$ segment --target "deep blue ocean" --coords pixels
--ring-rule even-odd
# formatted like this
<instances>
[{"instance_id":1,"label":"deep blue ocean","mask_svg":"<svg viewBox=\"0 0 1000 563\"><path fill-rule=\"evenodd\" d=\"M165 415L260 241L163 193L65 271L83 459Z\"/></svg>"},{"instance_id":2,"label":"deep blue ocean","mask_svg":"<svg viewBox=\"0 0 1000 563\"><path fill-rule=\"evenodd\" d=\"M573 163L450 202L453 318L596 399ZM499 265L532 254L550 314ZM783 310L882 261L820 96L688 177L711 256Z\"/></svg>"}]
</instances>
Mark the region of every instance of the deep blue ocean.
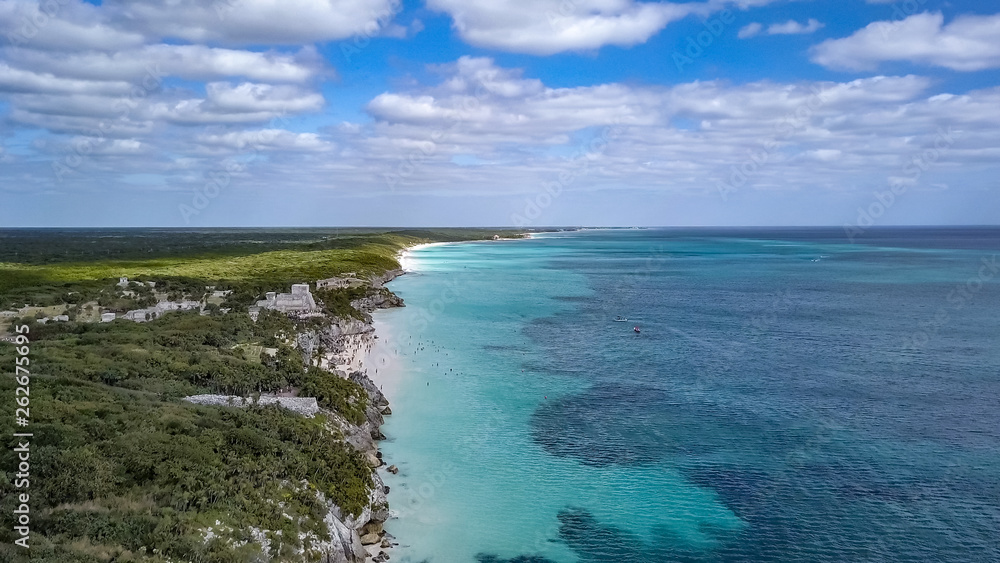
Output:
<instances>
[{"instance_id":1,"label":"deep blue ocean","mask_svg":"<svg viewBox=\"0 0 1000 563\"><path fill-rule=\"evenodd\" d=\"M391 508L399 515L385 525L399 543L393 561L460 563L670 562L1000 561L1000 229L903 229L872 230L852 245L839 229L592 230L543 234L529 240L438 245L414 251L406 262L412 272L389 284L408 306L376 314L381 356L372 359L392 403L382 452L401 472L386 475Z\"/></svg>"}]
</instances>

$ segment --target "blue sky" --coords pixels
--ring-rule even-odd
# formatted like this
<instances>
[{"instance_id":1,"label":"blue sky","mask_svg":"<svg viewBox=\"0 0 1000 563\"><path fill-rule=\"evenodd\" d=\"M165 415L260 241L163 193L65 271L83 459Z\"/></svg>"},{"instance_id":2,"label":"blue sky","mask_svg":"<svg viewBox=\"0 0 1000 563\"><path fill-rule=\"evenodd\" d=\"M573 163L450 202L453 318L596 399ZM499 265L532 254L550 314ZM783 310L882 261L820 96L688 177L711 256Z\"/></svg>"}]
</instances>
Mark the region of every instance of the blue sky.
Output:
<instances>
[{"instance_id":1,"label":"blue sky","mask_svg":"<svg viewBox=\"0 0 1000 563\"><path fill-rule=\"evenodd\" d=\"M1000 207L1000 2L711 0L681 3L622 0L343 0L248 0L113 2L0 0L0 192L0 226L573 225L837 225L860 232L874 224L996 224Z\"/></svg>"}]
</instances>

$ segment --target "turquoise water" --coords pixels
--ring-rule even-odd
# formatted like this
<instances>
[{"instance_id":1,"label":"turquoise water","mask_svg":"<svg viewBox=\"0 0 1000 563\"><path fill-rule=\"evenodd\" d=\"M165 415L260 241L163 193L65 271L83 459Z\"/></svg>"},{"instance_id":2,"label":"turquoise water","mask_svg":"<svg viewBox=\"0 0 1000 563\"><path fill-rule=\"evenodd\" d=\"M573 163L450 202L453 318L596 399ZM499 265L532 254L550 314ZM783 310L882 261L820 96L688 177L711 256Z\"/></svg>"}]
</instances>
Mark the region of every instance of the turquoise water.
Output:
<instances>
[{"instance_id":1,"label":"turquoise water","mask_svg":"<svg viewBox=\"0 0 1000 563\"><path fill-rule=\"evenodd\" d=\"M408 273L389 286L406 301L406 308L376 313L382 358L374 360L393 406L382 451L401 473L385 476L392 508L399 515L385 526L400 542L392 560L417 562L864 561L1000 561L1000 341L1000 288L990 260L1000 253L998 230L873 231L863 244L848 244L836 230L753 231L629 230L546 234L530 240L432 246L411 253Z\"/></svg>"}]
</instances>

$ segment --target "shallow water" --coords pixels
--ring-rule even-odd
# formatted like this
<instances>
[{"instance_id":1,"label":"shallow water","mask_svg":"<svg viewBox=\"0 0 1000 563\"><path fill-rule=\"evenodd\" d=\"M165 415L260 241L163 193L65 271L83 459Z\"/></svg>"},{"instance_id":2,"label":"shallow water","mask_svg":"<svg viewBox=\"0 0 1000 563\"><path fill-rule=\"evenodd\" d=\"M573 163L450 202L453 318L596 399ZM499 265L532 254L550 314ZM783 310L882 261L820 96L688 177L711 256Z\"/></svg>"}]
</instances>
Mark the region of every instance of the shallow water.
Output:
<instances>
[{"instance_id":1,"label":"shallow water","mask_svg":"<svg viewBox=\"0 0 1000 563\"><path fill-rule=\"evenodd\" d=\"M863 244L848 244L837 230L594 230L543 235L531 240L438 245L408 255L409 273L389 285L408 306L378 313L380 380L393 403L382 451L401 473L386 476L392 509L400 515L385 526L401 543L392 560L445 562L834 561L1000 561L1000 414L1000 284L984 263L1000 253L1000 231L974 229L873 231Z\"/></svg>"}]
</instances>

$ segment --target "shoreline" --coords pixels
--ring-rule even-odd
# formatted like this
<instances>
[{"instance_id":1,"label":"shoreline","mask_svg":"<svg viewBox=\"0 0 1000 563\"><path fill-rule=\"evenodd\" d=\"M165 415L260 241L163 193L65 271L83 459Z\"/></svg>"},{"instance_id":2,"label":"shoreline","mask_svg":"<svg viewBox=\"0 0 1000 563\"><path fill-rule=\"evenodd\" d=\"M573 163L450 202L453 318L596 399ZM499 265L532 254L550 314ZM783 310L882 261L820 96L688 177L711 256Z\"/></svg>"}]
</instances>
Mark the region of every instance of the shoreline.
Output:
<instances>
[{"instance_id":1,"label":"shoreline","mask_svg":"<svg viewBox=\"0 0 1000 563\"><path fill-rule=\"evenodd\" d=\"M404 303L398 306L377 308L371 311L371 321L365 324L372 330L366 335L367 347L362 345L355 349L355 354L360 356L361 373L372 383L384 400L390 403L397 397L405 374L401 365L397 363L402 357L392 347L396 338L401 336L390 330L391 325L384 317L398 307L406 307ZM414 267L414 261L410 254L417 251L437 246L522 240L533 238L532 233L526 232L520 237L489 240L476 240L421 243L400 250L397 254L397 261L400 266L397 274L382 282L383 285L401 275L419 272ZM374 545L374 552L369 552L366 561L384 561L391 558L395 547L399 545L390 531L383 529L385 541ZM380 450L378 456L382 464L373 469L373 474L378 476L377 483L384 484L382 476L396 465L391 461L384 461ZM399 517L399 513L393 510L391 492L387 490L385 494L388 516L385 524ZM377 559L379 552L387 554L384 559ZM387 409L387 415L391 415L391 410ZM352 363L359 358L352 358ZM371 373L370 367L376 371ZM380 445L376 442L376 449Z\"/></svg>"},{"instance_id":2,"label":"shoreline","mask_svg":"<svg viewBox=\"0 0 1000 563\"><path fill-rule=\"evenodd\" d=\"M528 232L523 232L520 237L509 238L470 240L421 243L410 246L398 252L396 256L397 261L400 265L400 269L405 273L416 271L406 266L411 262L407 255L413 252L427 248L438 246L454 245L476 243L490 243L531 239L538 233Z\"/></svg>"}]
</instances>

